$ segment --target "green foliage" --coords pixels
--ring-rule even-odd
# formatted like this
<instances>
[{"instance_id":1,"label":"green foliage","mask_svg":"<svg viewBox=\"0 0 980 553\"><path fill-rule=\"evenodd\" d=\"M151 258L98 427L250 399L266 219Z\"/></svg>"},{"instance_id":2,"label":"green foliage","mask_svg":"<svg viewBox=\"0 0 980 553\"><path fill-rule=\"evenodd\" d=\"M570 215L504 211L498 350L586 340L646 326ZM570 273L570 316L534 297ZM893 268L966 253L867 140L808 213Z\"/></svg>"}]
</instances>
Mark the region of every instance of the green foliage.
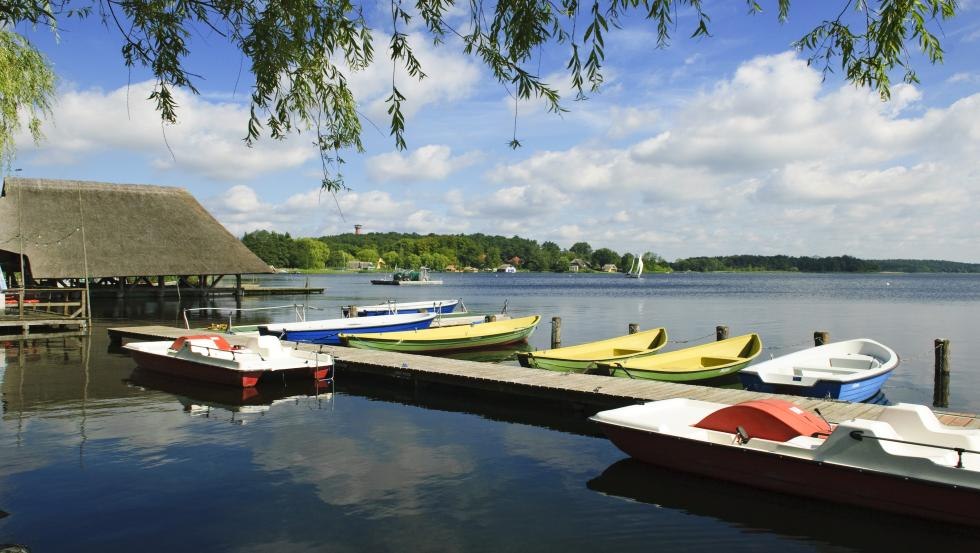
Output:
<instances>
[{"instance_id":1,"label":"green foliage","mask_svg":"<svg viewBox=\"0 0 980 553\"><path fill-rule=\"evenodd\" d=\"M287 2L248 0L7 0L0 7L0 29L14 28L21 23L56 27L64 18L89 16L95 7L109 30L122 38L121 58L128 67L149 67L157 81L151 97L164 122L174 123L179 114L173 91L178 87L196 93L195 81L205 78L190 72L186 65L192 34L208 28L211 37L221 37L248 58L254 79L249 117L244 129L246 143L251 145L265 132L279 140L294 132L313 130L322 159L322 188L333 191L344 188L341 151L362 149L361 124L354 95L348 84L350 74L364 69L375 61L371 32L362 14L363 4L348 0L302 0ZM601 89L606 34L620 26L620 19L638 13L656 27L658 47L668 46L680 12L694 14L691 38L710 37L709 18L701 0L594 0L582 10L580 0L468 2L453 10L457 0L414 0L420 18L434 42L443 43L449 34L459 39L463 51L480 59L514 99L541 98L552 113L565 112L556 86L543 82L541 75L553 73L540 67L541 51L549 45L568 49L566 64L577 100ZM795 45L828 72L837 60L848 81L875 89L884 98L890 97L890 73L898 67L907 83L918 81L910 62L910 48L920 50L931 63L943 61L942 45L933 30L956 13L956 0L838 0L844 8L803 35ZM11 139L18 109L28 108L32 133L38 138L37 115L46 115L53 82L49 65L21 38L4 29L4 44L34 56L17 71L4 74L1 92L5 120L0 128L0 144L9 158ZM412 23L400 0L390 0L391 24L387 56L415 80L426 76L401 27ZM398 149L407 148L403 103L410 100L400 92L393 71L391 92L387 99L390 132ZM789 18L790 0L776 0L778 21ZM456 27L445 18L450 11L463 11L463 22ZM763 12L763 6L756 0L746 0L751 13ZM515 114L515 130L510 147L519 147Z\"/></svg>"},{"instance_id":2,"label":"green foliage","mask_svg":"<svg viewBox=\"0 0 980 553\"><path fill-rule=\"evenodd\" d=\"M35 142L39 142L43 135L40 128L41 118L49 115L55 88L55 76L46 59L21 36L6 30L0 25L0 167L9 169L15 154L14 136L22 126L21 117L22 113L27 115L27 126Z\"/></svg>"},{"instance_id":3,"label":"green foliage","mask_svg":"<svg viewBox=\"0 0 980 553\"><path fill-rule=\"evenodd\" d=\"M677 260L669 265L674 271L695 271L699 272L722 271L789 271L812 272L876 272L881 270L876 261L858 259L851 256L817 257L793 257L782 255L770 256L748 255L737 255L733 256L707 257L696 257Z\"/></svg>"},{"instance_id":4,"label":"green foliage","mask_svg":"<svg viewBox=\"0 0 980 553\"><path fill-rule=\"evenodd\" d=\"M321 241L309 238L300 238L295 241L292 251L290 267L294 268L309 269L321 269L325 268L330 255L330 250L328 246Z\"/></svg>"},{"instance_id":5,"label":"green foliage","mask_svg":"<svg viewBox=\"0 0 980 553\"><path fill-rule=\"evenodd\" d=\"M592 247L588 243L584 242L577 242L570 247L569 251L586 261L590 259L592 255Z\"/></svg>"},{"instance_id":6,"label":"green foliage","mask_svg":"<svg viewBox=\"0 0 980 553\"><path fill-rule=\"evenodd\" d=\"M608 248L600 248L592 253L591 260L592 266L597 269L601 269L603 265L610 264L617 264L620 260L620 255L614 251Z\"/></svg>"},{"instance_id":7,"label":"green foliage","mask_svg":"<svg viewBox=\"0 0 980 553\"><path fill-rule=\"evenodd\" d=\"M282 234L273 231L260 230L244 234L242 243L265 262L275 267L289 267L292 255L295 250L294 242L288 233Z\"/></svg>"}]
</instances>

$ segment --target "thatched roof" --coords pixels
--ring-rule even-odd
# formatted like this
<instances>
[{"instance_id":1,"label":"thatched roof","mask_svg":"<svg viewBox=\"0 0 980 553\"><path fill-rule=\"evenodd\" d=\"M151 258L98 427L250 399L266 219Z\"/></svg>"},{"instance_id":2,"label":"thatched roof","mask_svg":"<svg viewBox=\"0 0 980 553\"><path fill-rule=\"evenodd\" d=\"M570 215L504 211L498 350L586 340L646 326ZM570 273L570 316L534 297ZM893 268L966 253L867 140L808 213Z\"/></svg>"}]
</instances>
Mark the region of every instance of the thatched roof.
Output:
<instances>
[{"instance_id":1,"label":"thatched roof","mask_svg":"<svg viewBox=\"0 0 980 553\"><path fill-rule=\"evenodd\" d=\"M19 254L23 249L34 278L67 278L132 276L261 273L273 272L271 268L257 257L215 219L185 189L160 186L112 184L81 181L19 178L6 177L0 197L0 250Z\"/></svg>"}]
</instances>

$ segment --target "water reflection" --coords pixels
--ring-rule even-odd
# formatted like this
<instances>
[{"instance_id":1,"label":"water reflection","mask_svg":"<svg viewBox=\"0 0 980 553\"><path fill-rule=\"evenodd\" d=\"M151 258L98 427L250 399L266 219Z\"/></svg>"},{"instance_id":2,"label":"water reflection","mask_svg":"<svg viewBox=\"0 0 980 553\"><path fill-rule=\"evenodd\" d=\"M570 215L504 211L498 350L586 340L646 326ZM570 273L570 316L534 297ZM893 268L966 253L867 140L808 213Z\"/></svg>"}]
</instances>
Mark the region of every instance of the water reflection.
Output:
<instances>
[{"instance_id":1,"label":"water reflection","mask_svg":"<svg viewBox=\"0 0 980 553\"><path fill-rule=\"evenodd\" d=\"M136 368L126 381L130 385L146 390L153 390L173 395L182 406L183 411L193 416L216 417L219 411L231 414L230 422L241 425L248 423L252 419L263 416L274 407L289 404L296 405L303 402L318 410L328 407L333 398L333 383L326 381L273 382L250 388L238 388L176 378Z\"/></svg>"},{"instance_id":2,"label":"water reflection","mask_svg":"<svg viewBox=\"0 0 980 553\"><path fill-rule=\"evenodd\" d=\"M980 533L968 528L947 525L812 499L770 492L719 480L710 479L653 466L628 458L616 462L586 484L589 489L604 494L729 523L754 533L763 532L802 537L810 541L866 549L913 550L920 547L931 549L935 547L937 534L944 536L942 545L976 547Z\"/></svg>"}]
</instances>

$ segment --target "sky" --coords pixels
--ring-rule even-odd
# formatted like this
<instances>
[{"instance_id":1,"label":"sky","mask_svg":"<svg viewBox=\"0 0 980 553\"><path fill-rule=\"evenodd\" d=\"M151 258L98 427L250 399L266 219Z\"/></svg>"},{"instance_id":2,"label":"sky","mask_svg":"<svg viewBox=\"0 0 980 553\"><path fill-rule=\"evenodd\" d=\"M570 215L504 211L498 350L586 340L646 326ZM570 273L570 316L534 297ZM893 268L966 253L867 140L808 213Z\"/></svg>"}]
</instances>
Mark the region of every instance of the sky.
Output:
<instances>
[{"instance_id":1,"label":"sky","mask_svg":"<svg viewBox=\"0 0 980 553\"><path fill-rule=\"evenodd\" d=\"M834 17L844 2L794 2L789 21L778 24L773 1L761 2L766 12L749 16L744 2L706 1L712 37L689 39L697 22L681 11L669 48L657 49L654 23L629 17L607 34L604 88L585 101L575 101L564 69L568 54L554 47L539 53L540 75L563 92L564 115L549 114L540 100L516 104L519 149L510 149L516 107L508 89L495 81L478 59L465 55L457 42L435 45L416 22L406 27L427 78L419 82L401 73L396 79L405 100L407 150L398 152L388 130L384 99L390 92L392 68L385 54L390 28L387 2L365 4L375 40L376 64L349 77L363 116L365 151L344 153L347 190L334 195L320 191L321 163L310 132L279 141L265 137L250 149L244 145L250 84L247 61L218 35L197 28L186 63L201 94L178 91L178 123L164 126L147 97L154 83L148 70L123 65L120 36L95 18L62 21L57 37L47 30L17 27L49 58L59 76L58 97L40 145L22 133L13 167L17 176L163 185L185 187L235 235L263 228L305 237L351 232L357 223L367 232L484 233L554 241L565 249L580 241L620 252L654 252L668 259L705 255L774 254L980 261L980 5L977 0L961 1L958 17L942 24L943 65L913 56L920 84L894 84L890 102L809 65L790 45L821 20Z\"/></svg>"}]
</instances>

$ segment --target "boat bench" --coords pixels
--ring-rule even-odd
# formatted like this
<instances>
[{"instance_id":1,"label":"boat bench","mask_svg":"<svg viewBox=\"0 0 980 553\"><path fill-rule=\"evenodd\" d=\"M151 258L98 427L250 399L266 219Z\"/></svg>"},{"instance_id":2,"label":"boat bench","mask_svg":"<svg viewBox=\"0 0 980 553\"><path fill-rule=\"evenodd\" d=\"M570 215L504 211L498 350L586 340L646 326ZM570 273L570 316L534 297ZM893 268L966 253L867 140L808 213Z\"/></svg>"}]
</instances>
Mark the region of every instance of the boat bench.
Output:
<instances>
[{"instance_id":1,"label":"boat bench","mask_svg":"<svg viewBox=\"0 0 980 553\"><path fill-rule=\"evenodd\" d=\"M708 368L723 365L734 363L739 361L742 359L735 357L723 357L709 356L701 357L701 366Z\"/></svg>"},{"instance_id":2,"label":"boat bench","mask_svg":"<svg viewBox=\"0 0 980 553\"><path fill-rule=\"evenodd\" d=\"M613 357L616 357L637 354L647 350L613 348Z\"/></svg>"},{"instance_id":3,"label":"boat bench","mask_svg":"<svg viewBox=\"0 0 980 553\"><path fill-rule=\"evenodd\" d=\"M811 367L803 366L795 366L793 369L793 376L806 376L808 372L810 374L817 373L825 375L847 375L865 371L867 369L853 368L845 368L818 366Z\"/></svg>"}]
</instances>

